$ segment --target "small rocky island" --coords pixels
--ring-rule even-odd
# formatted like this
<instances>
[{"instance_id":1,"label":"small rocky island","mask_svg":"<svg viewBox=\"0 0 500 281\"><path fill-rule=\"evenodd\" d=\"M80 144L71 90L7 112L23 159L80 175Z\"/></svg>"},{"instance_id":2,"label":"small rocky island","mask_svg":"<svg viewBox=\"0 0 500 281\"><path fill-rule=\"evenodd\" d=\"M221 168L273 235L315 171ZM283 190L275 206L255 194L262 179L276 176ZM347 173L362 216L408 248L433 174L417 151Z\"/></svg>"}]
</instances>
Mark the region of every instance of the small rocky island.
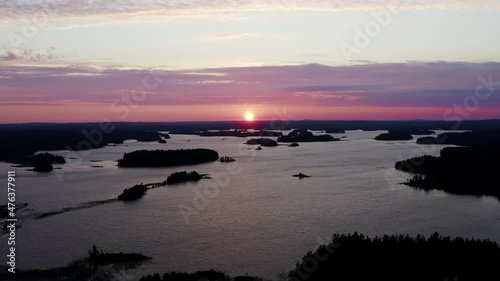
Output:
<instances>
[{"instance_id":1,"label":"small rocky island","mask_svg":"<svg viewBox=\"0 0 500 281\"><path fill-rule=\"evenodd\" d=\"M192 165L216 161L220 158L217 152L209 149L183 149L181 150L140 150L129 153L125 153L122 159L118 161L118 167L163 167L187 165Z\"/></svg>"},{"instance_id":2,"label":"small rocky island","mask_svg":"<svg viewBox=\"0 0 500 281\"><path fill-rule=\"evenodd\" d=\"M278 146L278 143L275 141L271 139L265 138L261 138L257 139L251 139L246 142L247 145L258 145L266 147L274 147Z\"/></svg>"},{"instance_id":3,"label":"small rocky island","mask_svg":"<svg viewBox=\"0 0 500 281\"><path fill-rule=\"evenodd\" d=\"M300 179L306 178L310 178L311 176L301 173L293 175L293 177L296 177Z\"/></svg>"},{"instance_id":4,"label":"small rocky island","mask_svg":"<svg viewBox=\"0 0 500 281\"><path fill-rule=\"evenodd\" d=\"M340 141L340 139L332 137L331 135L314 135L313 133L306 129L297 129L290 132L287 136L283 136L278 138L278 142L290 143L309 142L325 142Z\"/></svg>"}]
</instances>

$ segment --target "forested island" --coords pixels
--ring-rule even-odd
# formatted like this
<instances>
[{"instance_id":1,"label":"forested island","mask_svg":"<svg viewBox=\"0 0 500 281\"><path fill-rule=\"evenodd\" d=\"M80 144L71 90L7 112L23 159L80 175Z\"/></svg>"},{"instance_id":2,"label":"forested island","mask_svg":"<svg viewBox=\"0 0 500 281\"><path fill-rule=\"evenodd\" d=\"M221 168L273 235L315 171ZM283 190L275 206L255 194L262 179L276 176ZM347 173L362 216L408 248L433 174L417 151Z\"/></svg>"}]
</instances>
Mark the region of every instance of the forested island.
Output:
<instances>
[{"instance_id":1,"label":"forested island","mask_svg":"<svg viewBox=\"0 0 500 281\"><path fill-rule=\"evenodd\" d=\"M451 145L474 146L500 145L500 130L478 130L473 132L453 133L444 133L440 134L436 137L424 137L417 139L417 144L436 144Z\"/></svg>"},{"instance_id":2,"label":"forested island","mask_svg":"<svg viewBox=\"0 0 500 281\"><path fill-rule=\"evenodd\" d=\"M286 136L282 136L278 138L278 142L290 143L309 142L323 142L340 141L340 139L332 137L331 135L314 135L313 133L306 129L295 129Z\"/></svg>"},{"instance_id":3,"label":"forested island","mask_svg":"<svg viewBox=\"0 0 500 281\"><path fill-rule=\"evenodd\" d=\"M129 153L125 153L122 159L118 161L118 167L166 167L170 166L193 165L216 161L220 158L217 152L209 149L182 149L180 150L140 150Z\"/></svg>"},{"instance_id":4,"label":"forested island","mask_svg":"<svg viewBox=\"0 0 500 281\"><path fill-rule=\"evenodd\" d=\"M233 157L225 156L222 157L218 160L222 163L236 162L234 161L236 161Z\"/></svg>"},{"instance_id":5,"label":"forested island","mask_svg":"<svg viewBox=\"0 0 500 281\"><path fill-rule=\"evenodd\" d=\"M156 188L161 186L172 185L187 182L194 182L199 181L203 179L208 179L210 178L208 174L200 174L195 171L187 172L186 170L181 172L176 172L168 176L167 179L162 182L151 183L143 184L143 183L132 186L134 187L124 189L122 193L117 197L118 200L123 201L133 201L139 199L144 196L148 189ZM108 202L112 202L111 200Z\"/></svg>"},{"instance_id":6,"label":"forested island","mask_svg":"<svg viewBox=\"0 0 500 281\"><path fill-rule=\"evenodd\" d=\"M169 185L182 183L187 182L194 182L199 181L203 179L209 178L208 175L204 174L199 174L198 172L194 171L190 172L184 171L180 172L177 172L170 175L169 175L164 183L165 184Z\"/></svg>"},{"instance_id":7,"label":"forested island","mask_svg":"<svg viewBox=\"0 0 500 281\"><path fill-rule=\"evenodd\" d=\"M15 167L32 167L32 171L43 172L49 172L53 170L53 164L65 164L66 160L62 156L49 153L36 153L32 155L20 157L14 160Z\"/></svg>"},{"instance_id":8,"label":"forested island","mask_svg":"<svg viewBox=\"0 0 500 281\"><path fill-rule=\"evenodd\" d=\"M375 137L374 139L380 141L402 141L411 140L414 138L413 137L409 132L397 131L390 131L387 133L383 133Z\"/></svg>"},{"instance_id":9,"label":"forested island","mask_svg":"<svg viewBox=\"0 0 500 281\"><path fill-rule=\"evenodd\" d=\"M100 280L104 281L113 280L121 280L116 278L124 271L136 268L152 258L139 253L109 253L98 250L95 245L88 252L88 257L75 260L68 265L56 268L38 270L40 269L26 270L16 268L15 274L8 272L6 267L0 267L0 280L35 281L47 281L62 280L79 281Z\"/></svg>"},{"instance_id":10,"label":"forested island","mask_svg":"<svg viewBox=\"0 0 500 281\"><path fill-rule=\"evenodd\" d=\"M493 196L500 199L500 185L496 174L500 168L500 146L474 146L472 147L447 147L441 150L439 157L429 156L425 156L417 157L402 161L398 161L395 165L396 169L418 175L407 181L405 184L418 189L429 190L435 189L454 194L483 196L481 195Z\"/></svg>"},{"instance_id":11,"label":"forested island","mask_svg":"<svg viewBox=\"0 0 500 281\"><path fill-rule=\"evenodd\" d=\"M251 139L246 142L247 145L258 145L266 147L274 147L278 146L278 143L274 140L266 138L260 138L258 139Z\"/></svg>"},{"instance_id":12,"label":"forested island","mask_svg":"<svg viewBox=\"0 0 500 281\"><path fill-rule=\"evenodd\" d=\"M145 194L148 189L147 186L141 183L134 186L130 188L125 189L117 198L122 201L129 201L136 200L140 198Z\"/></svg>"}]
</instances>

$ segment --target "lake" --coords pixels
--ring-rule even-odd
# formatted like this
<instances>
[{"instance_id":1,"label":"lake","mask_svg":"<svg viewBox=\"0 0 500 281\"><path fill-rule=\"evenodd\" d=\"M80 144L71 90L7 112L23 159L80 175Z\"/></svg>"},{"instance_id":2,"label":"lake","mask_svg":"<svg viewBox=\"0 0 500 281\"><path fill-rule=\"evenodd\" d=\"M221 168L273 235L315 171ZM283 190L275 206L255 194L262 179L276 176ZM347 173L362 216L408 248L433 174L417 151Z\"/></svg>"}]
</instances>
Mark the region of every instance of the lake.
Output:
<instances>
[{"instance_id":1,"label":"lake","mask_svg":"<svg viewBox=\"0 0 500 281\"><path fill-rule=\"evenodd\" d=\"M500 202L493 198L451 195L436 191L430 192L419 191L400 184L411 175L396 171L393 166L396 161L425 154L438 155L442 146L421 146L412 141L374 141L374 137L382 132L349 131L334 137L347 136L338 142L318 143L301 143L299 147L292 148L285 145L256 151L256 147L243 144L247 139L227 137L201 137L189 135L175 135L165 144L128 141L123 145L88 151L81 164L77 159L66 159L72 171L56 172L42 174L15 167L17 175L17 202L29 202L29 208L18 213L26 216L17 232L17 268L45 268L65 265L77 258L84 258L93 244L108 252L139 252L152 257L152 261L138 269L126 273L124 280L137 280L139 276L152 272L183 271L190 272L215 268L232 276L248 274L273 279L290 269L308 251L327 241L333 233L360 232L371 236L396 233L429 235L436 231L443 235L482 238L500 241ZM233 163L210 163L193 166L160 168L118 168L115 163L126 152L142 149L177 149L182 148L206 148L216 150L220 156L230 156L237 160ZM140 200L133 202L117 202L65 213L39 220L29 219L36 213L76 206L85 202L114 198L127 188L139 183L163 182L170 173L184 170L210 174L215 178L196 182L152 189ZM216 177L225 173L230 165L237 165L239 171L228 177ZM180 205L198 212L189 216L189 223L180 211ZM1 238L0 252L7 253L6 235ZM299 179L291 176L301 172L312 178ZM2 171L12 170L9 164L0 163ZM206 187L211 192L209 197L200 197ZM67 150L53 153L68 155ZM2 173L1 178L6 183L6 173ZM6 256L0 259L5 264Z\"/></svg>"}]
</instances>

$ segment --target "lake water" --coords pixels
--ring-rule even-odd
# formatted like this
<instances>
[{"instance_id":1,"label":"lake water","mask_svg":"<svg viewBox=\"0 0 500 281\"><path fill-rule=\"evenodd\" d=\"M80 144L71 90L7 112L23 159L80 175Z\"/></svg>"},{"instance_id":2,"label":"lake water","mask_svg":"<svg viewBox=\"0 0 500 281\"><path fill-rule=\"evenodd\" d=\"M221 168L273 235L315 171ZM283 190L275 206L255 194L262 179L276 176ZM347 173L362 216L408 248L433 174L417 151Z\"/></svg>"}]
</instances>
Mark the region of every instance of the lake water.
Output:
<instances>
[{"instance_id":1,"label":"lake water","mask_svg":"<svg viewBox=\"0 0 500 281\"><path fill-rule=\"evenodd\" d=\"M86 255L88 249L94 244L108 252L140 252L154 259L137 270L129 272L126 279L133 280L150 272L183 271L190 272L214 268L232 275L247 274L275 279L278 274L287 271L308 251L325 242L331 234L357 231L371 236L396 233L429 235L437 231L444 235L483 238L500 241L500 202L492 198L450 195L440 192L423 192L398 184L411 176L393 169L395 161L426 154L438 155L442 146L421 146L412 141L379 142L372 139L381 132L348 131L341 142L319 143L304 143L296 148L281 146L258 151L243 144L246 139L216 137L206 138L184 135L173 135L167 144L128 142L124 145L107 147L90 151L81 163L67 164L74 171L66 171L60 180L56 172L41 174L17 168L17 202L29 202L29 209L19 213L26 215L71 207L86 202L116 197L125 189L136 184L162 181L171 173L185 170L216 175L227 171L228 163L211 163L185 167L163 168L118 168L115 161L122 157L123 153L141 149L209 148L218 151L220 156L233 156L241 172L229 177L227 186L218 189L218 194L211 194L198 214L191 215L188 223L180 212L179 205L194 207L193 200L208 185L215 186L217 178L169 187L162 187L151 190L141 199L133 203L116 202L36 220L26 218L17 232L18 268L44 268L61 266ZM7 253L6 235L1 238L0 253ZM291 176L301 172L312 177L300 180ZM8 164L0 163L1 171L11 169ZM1 181L6 182L6 173L2 172ZM5 254L0 260L5 265Z\"/></svg>"}]
</instances>

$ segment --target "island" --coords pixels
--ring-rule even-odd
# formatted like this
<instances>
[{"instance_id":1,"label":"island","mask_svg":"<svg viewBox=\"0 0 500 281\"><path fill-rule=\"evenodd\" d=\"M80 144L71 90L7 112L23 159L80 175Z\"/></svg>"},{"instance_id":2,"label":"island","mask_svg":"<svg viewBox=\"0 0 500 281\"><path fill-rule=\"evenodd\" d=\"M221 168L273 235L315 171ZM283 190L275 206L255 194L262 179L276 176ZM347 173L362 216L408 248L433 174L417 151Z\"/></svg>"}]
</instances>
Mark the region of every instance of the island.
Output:
<instances>
[{"instance_id":1,"label":"island","mask_svg":"<svg viewBox=\"0 0 500 281\"><path fill-rule=\"evenodd\" d=\"M50 172L54 169L51 163L45 162L38 162L40 163L35 163L35 165L32 171L41 172Z\"/></svg>"},{"instance_id":2,"label":"island","mask_svg":"<svg viewBox=\"0 0 500 281\"><path fill-rule=\"evenodd\" d=\"M440 134L436 137L423 137L417 139L417 144L433 144L450 145L473 146L477 146L496 145L500 144L500 130L479 130L471 132L463 132L459 133L455 132L449 133L444 133Z\"/></svg>"},{"instance_id":3,"label":"island","mask_svg":"<svg viewBox=\"0 0 500 281\"><path fill-rule=\"evenodd\" d=\"M121 201L131 201L136 200L140 198L145 194L148 189L147 186L141 183L130 188L125 189L117 198Z\"/></svg>"},{"instance_id":4,"label":"island","mask_svg":"<svg viewBox=\"0 0 500 281\"><path fill-rule=\"evenodd\" d=\"M426 155L396 162L394 167L398 170L414 174L413 178L409 179L405 184L411 187L428 191L433 189L440 190L453 194L463 195L490 196L500 199L500 187L496 173L500 170L500 164L497 159L500 159L500 146L474 146L472 147L448 147L441 149L439 157Z\"/></svg>"},{"instance_id":5,"label":"island","mask_svg":"<svg viewBox=\"0 0 500 281\"><path fill-rule=\"evenodd\" d=\"M266 147L274 147L278 146L278 143L275 141L271 139L265 138L261 138L257 139L251 139L246 142L247 145L258 145Z\"/></svg>"},{"instance_id":6,"label":"island","mask_svg":"<svg viewBox=\"0 0 500 281\"><path fill-rule=\"evenodd\" d=\"M49 153L36 153L26 157L22 157L14 161L15 167L34 167L30 170L38 172L49 172L53 170L53 164L61 164L61 165L66 163L65 159L62 156Z\"/></svg>"},{"instance_id":7,"label":"island","mask_svg":"<svg viewBox=\"0 0 500 281\"><path fill-rule=\"evenodd\" d=\"M198 172L194 171L190 172L184 171L181 172L177 172L170 175L169 175L164 183L169 185L182 183L187 182L194 182L199 181L202 179L210 178L205 174L199 174Z\"/></svg>"},{"instance_id":8,"label":"island","mask_svg":"<svg viewBox=\"0 0 500 281\"><path fill-rule=\"evenodd\" d=\"M297 174L293 175L293 177L296 177L300 179L307 178L311 177L310 176L302 173Z\"/></svg>"},{"instance_id":9,"label":"island","mask_svg":"<svg viewBox=\"0 0 500 281\"><path fill-rule=\"evenodd\" d=\"M411 140L414 138L413 137L409 132L399 131L389 131L388 133L384 133L377 136L374 139L378 141L404 141Z\"/></svg>"},{"instance_id":10,"label":"island","mask_svg":"<svg viewBox=\"0 0 500 281\"><path fill-rule=\"evenodd\" d=\"M64 164L64 158L54 158L50 159L45 154L39 159L31 159L36 156L38 151L70 150L75 151L87 150L101 148L108 145L123 144L124 141L134 139L138 141L158 142L163 138L169 138L168 134L158 133L157 129L164 128L165 125L155 124L111 123L113 124L95 123L67 124L45 123L38 124L0 125L0 161L33 167L37 165L28 162L33 161L42 161L34 171L47 171L51 170L49 165L58 164Z\"/></svg>"},{"instance_id":11,"label":"island","mask_svg":"<svg viewBox=\"0 0 500 281\"><path fill-rule=\"evenodd\" d=\"M165 139L170 139L171 138L169 134L165 133L159 133L159 136L164 138Z\"/></svg>"},{"instance_id":12,"label":"island","mask_svg":"<svg viewBox=\"0 0 500 281\"><path fill-rule=\"evenodd\" d=\"M200 164L216 161L220 158L217 152L209 149L182 149L180 150L140 150L129 153L125 153L122 159L118 161L118 167L163 167Z\"/></svg>"},{"instance_id":13,"label":"island","mask_svg":"<svg viewBox=\"0 0 500 281\"><path fill-rule=\"evenodd\" d=\"M296 129L289 133L287 136L283 136L278 138L278 142L290 143L309 142L325 142L340 141L340 139L332 137L331 135L314 135L313 133L306 129Z\"/></svg>"},{"instance_id":14,"label":"island","mask_svg":"<svg viewBox=\"0 0 500 281\"><path fill-rule=\"evenodd\" d=\"M219 161L222 163L226 163L233 162L237 161L232 157L225 156L221 157Z\"/></svg>"},{"instance_id":15,"label":"island","mask_svg":"<svg viewBox=\"0 0 500 281\"><path fill-rule=\"evenodd\" d=\"M94 245L88 252L88 256L76 259L66 265L55 268L41 269L24 269L16 267L15 274L8 272L6 267L0 267L0 280L36 281L71 280L71 281L108 280L122 280L123 273L138 267L152 258L139 253L127 252L109 253L98 250Z\"/></svg>"}]
</instances>

